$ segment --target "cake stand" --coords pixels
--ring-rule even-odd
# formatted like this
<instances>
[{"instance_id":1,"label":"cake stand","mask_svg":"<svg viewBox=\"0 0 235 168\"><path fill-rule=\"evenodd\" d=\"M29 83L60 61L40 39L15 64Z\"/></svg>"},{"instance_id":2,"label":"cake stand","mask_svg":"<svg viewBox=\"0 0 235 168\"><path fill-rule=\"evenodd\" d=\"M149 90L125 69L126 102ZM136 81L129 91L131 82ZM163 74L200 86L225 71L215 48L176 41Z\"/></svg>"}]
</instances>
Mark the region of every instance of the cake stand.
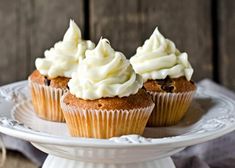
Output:
<instances>
[{"instance_id":1,"label":"cake stand","mask_svg":"<svg viewBox=\"0 0 235 168\"><path fill-rule=\"evenodd\" d=\"M70 137L65 123L59 123L46 121L37 117L33 111L32 104L28 92L27 81L23 81L0 87L0 132L15 137L31 142L37 148L49 154L42 168L96 168L94 167L103 168L174 168L175 166L170 156L184 149L185 147L208 141L228 133L235 129L235 102L229 98L216 92L207 90L199 86L194 100L189 110L183 120L177 125L171 127L157 128L146 128L143 136L133 135L126 135L109 139L101 139L81 138Z\"/></svg>"}]
</instances>

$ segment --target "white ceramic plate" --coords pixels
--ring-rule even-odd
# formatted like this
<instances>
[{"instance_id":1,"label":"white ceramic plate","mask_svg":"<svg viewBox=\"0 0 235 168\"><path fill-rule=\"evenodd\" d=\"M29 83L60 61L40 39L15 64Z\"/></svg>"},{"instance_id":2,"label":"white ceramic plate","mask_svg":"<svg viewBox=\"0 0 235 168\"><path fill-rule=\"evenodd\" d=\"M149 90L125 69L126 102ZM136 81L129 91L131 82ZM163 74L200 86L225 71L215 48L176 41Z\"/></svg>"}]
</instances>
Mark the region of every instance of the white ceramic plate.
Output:
<instances>
[{"instance_id":1,"label":"white ceramic plate","mask_svg":"<svg viewBox=\"0 0 235 168\"><path fill-rule=\"evenodd\" d=\"M30 97L28 93L27 85L27 81L23 81L0 87L0 132L32 142L68 146L78 146L101 147L113 147L150 146L156 146L166 148L177 148L184 147L210 140L223 135L232 131L235 129L235 102L227 97L215 92L206 90L199 86L191 107L184 119L176 126L160 128L146 128L144 135L144 137L136 135L129 135L107 139L75 138L69 136L65 123L59 123L42 120L36 117L32 109L32 105L30 101Z\"/></svg>"}]
</instances>

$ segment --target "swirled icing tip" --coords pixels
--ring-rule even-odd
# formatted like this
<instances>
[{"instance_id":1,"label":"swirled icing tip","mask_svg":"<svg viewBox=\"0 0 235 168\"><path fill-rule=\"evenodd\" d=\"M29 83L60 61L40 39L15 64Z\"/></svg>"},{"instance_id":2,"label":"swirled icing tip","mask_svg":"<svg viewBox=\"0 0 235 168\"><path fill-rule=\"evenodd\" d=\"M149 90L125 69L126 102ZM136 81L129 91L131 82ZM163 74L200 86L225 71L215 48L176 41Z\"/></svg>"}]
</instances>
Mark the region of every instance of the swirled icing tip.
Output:
<instances>
[{"instance_id":1,"label":"swirled icing tip","mask_svg":"<svg viewBox=\"0 0 235 168\"><path fill-rule=\"evenodd\" d=\"M95 49L87 50L85 53L85 58L79 66L77 71L73 74L73 78L69 81L68 85L70 89L70 93L74 95L79 98L86 100L92 100L107 97L116 97L114 96L122 97L126 97L132 94L136 94L139 89L143 87L143 80L141 76L136 74L133 69L129 62L124 55L120 52L114 50L111 46L108 40L101 38L97 45Z\"/></svg>"},{"instance_id":2,"label":"swirled icing tip","mask_svg":"<svg viewBox=\"0 0 235 168\"><path fill-rule=\"evenodd\" d=\"M110 41L108 39L101 37L97 45L97 46L107 43L109 45L110 45Z\"/></svg>"},{"instance_id":3,"label":"swirled icing tip","mask_svg":"<svg viewBox=\"0 0 235 168\"><path fill-rule=\"evenodd\" d=\"M156 36L159 38L165 39L165 37L160 33L159 28L158 26L157 26L152 34L150 38L153 36L157 37Z\"/></svg>"},{"instance_id":4,"label":"swirled icing tip","mask_svg":"<svg viewBox=\"0 0 235 168\"><path fill-rule=\"evenodd\" d=\"M153 34L159 34L160 33L158 27L158 25L154 30Z\"/></svg>"},{"instance_id":5,"label":"swirled icing tip","mask_svg":"<svg viewBox=\"0 0 235 168\"><path fill-rule=\"evenodd\" d=\"M110 43L108 39L104 38L101 37L95 49L94 50L98 51L98 52L103 54L98 54L103 57L109 56L108 55L108 53L112 52L113 54L114 50L113 48L112 48ZM90 50L86 52L86 56L88 53L88 56L91 51L92 53L92 50Z\"/></svg>"},{"instance_id":6,"label":"swirled icing tip","mask_svg":"<svg viewBox=\"0 0 235 168\"><path fill-rule=\"evenodd\" d=\"M81 31L77 25L74 20L70 19L69 26L69 27L64 36L63 41L71 41L71 39L76 41L77 42L81 40L82 40L81 33Z\"/></svg>"},{"instance_id":7,"label":"swirled icing tip","mask_svg":"<svg viewBox=\"0 0 235 168\"><path fill-rule=\"evenodd\" d=\"M72 19L71 18L69 24L71 28L72 25L76 25L75 21Z\"/></svg>"},{"instance_id":8,"label":"swirled icing tip","mask_svg":"<svg viewBox=\"0 0 235 168\"><path fill-rule=\"evenodd\" d=\"M54 44L55 45L51 49L44 52L45 58L37 58L35 62L36 67L40 72L42 74L51 77L49 78L54 78L59 76L71 78L72 73L77 70L77 68L80 62L84 59L86 50L92 49L95 47L94 43L88 40L83 40L81 36L81 32L79 28L76 23L72 20L70 20L69 27L64 36L63 41L60 41Z\"/></svg>"},{"instance_id":9,"label":"swirled icing tip","mask_svg":"<svg viewBox=\"0 0 235 168\"><path fill-rule=\"evenodd\" d=\"M193 72L191 65L188 60L188 56L187 53L181 53L176 47L174 43L170 40L166 38L159 32L158 27L156 27L153 33L150 38L146 40L142 46L137 48L136 54L130 59L130 61L135 71L143 77L144 81L151 80L160 79L164 79L168 76L172 78L177 78L183 76L185 76L188 81L191 79Z\"/></svg>"}]
</instances>

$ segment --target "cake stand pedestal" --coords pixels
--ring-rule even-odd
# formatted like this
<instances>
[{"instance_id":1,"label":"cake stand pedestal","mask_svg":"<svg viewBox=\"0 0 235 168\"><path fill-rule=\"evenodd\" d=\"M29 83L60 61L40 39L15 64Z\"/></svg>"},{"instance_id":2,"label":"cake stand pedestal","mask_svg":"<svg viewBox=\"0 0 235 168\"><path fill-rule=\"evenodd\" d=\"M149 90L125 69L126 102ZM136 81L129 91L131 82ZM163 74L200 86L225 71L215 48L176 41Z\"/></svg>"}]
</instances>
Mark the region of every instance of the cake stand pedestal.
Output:
<instances>
[{"instance_id":1,"label":"cake stand pedestal","mask_svg":"<svg viewBox=\"0 0 235 168\"><path fill-rule=\"evenodd\" d=\"M119 137L115 137L110 139L97 139L74 137L70 137L65 123L59 123L42 120L36 116L33 110L31 100L26 99L29 97L27 83L26 81L23 81L0 87L0 132L18 138L31 142L37 148L49 154L42 168L133 168L176 168L170 156L182 150L186 147L208 141L217 138L235 130L235 102L229 98L214 91L209 90L199 86L193 102L189 110L183 120L178 124L172 127L156 128L146 128L143 136L133 135L127 135Z\"/></svg>"},{"instance_id":2,"label":"cake stand pedestal","mask_svg":"<svg viewBox=\"0 0 235 168\"><path fill-rule=\"evenodd\" d=\"M124 164L122 163L118 164L104 163L99 163L85 162L73 160L70 160L54 156L50 155L49 155L44 163L42 168L85 168L96 168L94 167L103 168L175 168L175 166L171 158L169 157L162 159L150 161L143 162L129 163Z\"/></svg>"},{"instance_id":3,"label":"cake stand pedestal","mask_svg":"<svg viewBox=\"0 0 235 168\"><path fill-rule=\"evenodd\" d=\"M48 144L32 143L35 147L49 154L44 164L43 163L43 168L96 168L96 167L101 168L175 168L174 164L170 156L184 149L183 148L175 149L163 148L159 150L159 148L154 148L150 146L142 147L138 145L134 145L132 146L127 144L123 146L118 146L114 145L108 146L72 146L54 145ZM134 135L123 137L128 141L136 141L141 140L140 136Z\"/></svg>"}]
</instances>

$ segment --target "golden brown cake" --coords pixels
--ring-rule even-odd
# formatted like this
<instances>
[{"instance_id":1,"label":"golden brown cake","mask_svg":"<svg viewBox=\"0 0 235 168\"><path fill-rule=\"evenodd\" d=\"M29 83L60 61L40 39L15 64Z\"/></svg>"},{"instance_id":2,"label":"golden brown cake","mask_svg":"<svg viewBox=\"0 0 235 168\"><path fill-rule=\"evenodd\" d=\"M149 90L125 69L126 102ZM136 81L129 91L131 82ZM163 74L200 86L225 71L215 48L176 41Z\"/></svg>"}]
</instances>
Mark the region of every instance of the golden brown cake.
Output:
<instances>
[{"instance_id":1,"label":"golden brown cake","mask_svg":"<svg viewBox=\"0 0 235 168\"><path fill-rule=\"evenodd\" d=\"M51 79L45 76L41 75L39 71L35 70L28 78L30 90L31 90L32 101L34 108L34 110L39 117L43 119L52 121L63 122L65 121L60 105L60 98L67 90L69 78L63 77L58 77Z\"/></svg>"},{"instance_id":2,"label":"golden brown cake","mask_svg":"<svg viewBox=\"0 0 235 168\"><path fill-rule=\"evenodd\" d=\"M34 70L32 74L29 76L29 80L33 82L41 85L53 87L53 88L68 89L68 82L70 78L65 77L61 77L51 78L51 79L48 77L40 74L40 72L38 70Z\"/></svg>"},{"instance_id":3,"label":"golden brown cake","mask_svg":"<svg viewBox=\"0 0 235 168\"><path fill-rule=\"evenodd\" d=\"M69 88L69 92L62 97L61 104L67 125L72 136L76 136L92 138L108 138L130 134L143 134L144 129L154 106L151 96L143 89L143 80L141 76L135 73L129 62L122 53L114 51L111 47L107 39L101 39L95 49L86 51L85 58L79 66L78 71L74 74L72 79L68 82Z\"/></svg>"},{"instance_id":4,"label":"golden brown cake","mask_svg":"<svg viewBox=\"0 0 235 168\"><path fill-rule=\"evenodd\" d=\"M191 81L187 81L185 77L175 78L171 78L167 77L166 79L162 80L148 80L148 81L144 83L144 87L152 97L155 102L155 106L147 125L151 127L152 126L168 126L173 125L179 122L185 114L187 111L192 100L194 92L195 92L196 88L195 84Z\"/></svg>"},{"instance_id":5,"label":"golden brown cake","mask_svg":"<svg viewBox=\"0 0 235 168\"><path fill-rule=\"evenodd\" d=\"M109 110L118 109L116 110L127 109L125 110L141 108L148 106L153 104L152 103L151 97L144 89L140 89L136 94L121 98L117 97L118 96L114 97L103 98L92 100L86 100L79 98L78 98L70 93L69 93L64 97L64 101L63 102L67 105L83 109L87 109L104 110Z\"/></svg>"},{"instance_id":6,"label":"golden brown cake","mask_svg":"<svg viewBox=\"0 0 235 168\"><path fill-rule=\"evenodd\" d=\"M37 58L35 62L36 70L30 75L28 79L32 97L32 101L34 108L34 110L38 116L44 119L52 121L64 122L65 121L60 105L60 99L63 94L68 91L68 82L71 77L73 72L76 71L79 64L79 61L83 59L86 49L90 49L94 48L94 44L90 41L86 41L81 39L81 34L80 30L74 21L70 20L70 24L68 29L65 34L63 40L58 42L50 49L44 52L45 58Z\"/></svg>"},{"instance_id":7,"label":"golden brown cake","mask_svg":"<svg viewBox=\"0 0 235 168\"><path fill-rule=\"evenodd\" d=\"M186 81L188 80L184 77L175 78L171 78L167 77L166 79L160 80L149 80L144 83L144 88L149 91L158 92L173 93L177 93L190 91L194 91L196 88L196 87L193 81Z\"/></svg>"},{"instance_id":8,"label":"golden brown cake","mask_svg":"<svg viewBox=\"0 0 235 168\"><path fill-rule=\"evenodd\" d=\"M72 136L78 136L92 138L109 138L129 134L142 134L149 118L153 104L151 97L145 90L141 89L137 94L126 97L121 98L117 97L103 98L92 100L85 100L78 98L70 93L68 93L64 96L63 101L61 104L65 115L66 122Z\"/></svg>"},{"instance_id":9,"label":"golden brown cake","mask_svg":"<svg viewBox=\"0 0 235 168\"><path fill-rule=\"evenodd\" d=\"M192 100L196 87L194 83L191 79L193 72L191 65L188 60L188 56L186 52L181 53L176 47L174 43L170 40L165 38L158 30L157 27L151 36L151 37L144 42L143 46L137 48L136 54L130 59L130 61L135 71L139 74L144 78L144 87L151 96L155 103L155 107L150 117L147 125L152 127L161 126L168 126L176 124L181 120L186 113Z\"/></svg>"}]
</instances>

